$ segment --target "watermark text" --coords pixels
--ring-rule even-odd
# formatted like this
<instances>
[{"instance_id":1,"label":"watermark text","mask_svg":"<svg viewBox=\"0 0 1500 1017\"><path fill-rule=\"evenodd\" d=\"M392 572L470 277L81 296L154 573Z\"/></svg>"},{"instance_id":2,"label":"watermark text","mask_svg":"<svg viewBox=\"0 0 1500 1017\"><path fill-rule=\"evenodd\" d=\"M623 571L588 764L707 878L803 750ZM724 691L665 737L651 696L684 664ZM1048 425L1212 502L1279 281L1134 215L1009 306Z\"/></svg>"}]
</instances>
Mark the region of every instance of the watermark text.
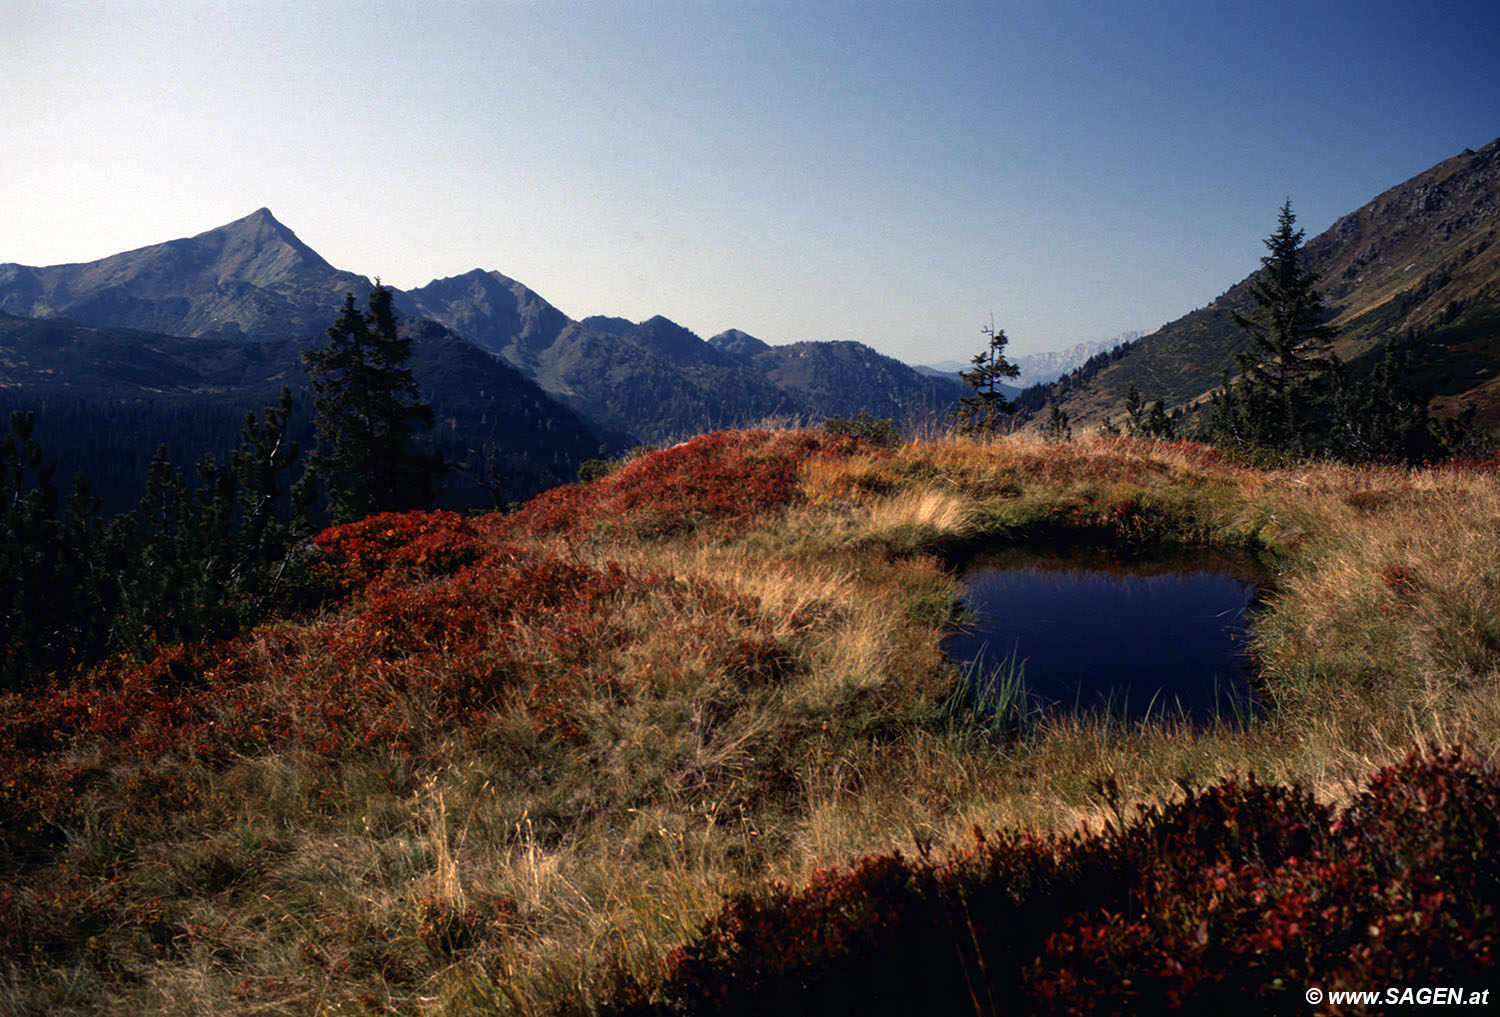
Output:
<instances>
[{"instance_id":1,"label":"watermark text","mask_svg":"<svg viewBox=\"0 0 1500 1017\"><path fill-rule=\"evenodd\" d=\"M1366 990L1324 990L1318 987L1307 988L1306 1001L1313 1006L1326 1002L1334 1006L1415 1005L1489 1005L1491 989L1471 989L1453 986L1413 986Z\"/></svg>"}]
</instances>

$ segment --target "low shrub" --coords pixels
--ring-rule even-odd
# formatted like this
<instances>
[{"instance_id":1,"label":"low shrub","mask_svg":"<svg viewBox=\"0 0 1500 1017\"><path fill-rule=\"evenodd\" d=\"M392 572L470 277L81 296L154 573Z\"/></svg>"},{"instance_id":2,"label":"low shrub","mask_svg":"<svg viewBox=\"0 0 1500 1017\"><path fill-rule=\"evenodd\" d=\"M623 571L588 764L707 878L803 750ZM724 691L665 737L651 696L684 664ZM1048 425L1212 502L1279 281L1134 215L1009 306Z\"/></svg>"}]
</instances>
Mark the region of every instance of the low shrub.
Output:
<instances>
[{"instance_id":1,"label":"low shrub","mask_svg":"<svg viewBox=\"0 0 1500 1017\"><path fill-rule=\"evenodd\" d=\"M825 433L832 436L850 438L865 442L878 447L892 447L900 443L902 436L901 430L888 418L875 418L865 411L851 416L833 416L826 419L822 426Z\"/></svg>"},{"instance_id":2,"label":"low shrub","mask_svg":"<svg viewBox=\"0 0 1500 1017\"><path fill-rule=\"evenodd\" d=\"M720 431L697 437L678 446L645 454L586 484L574 484L544 492L507 519L504 532L520 537L560 533L581 535L600 530L626 537L657 537L709 529L722 534L732 533L753 516L782 509L803 500L797 472L811 457L847 455L860 445L858 439L810 432Z\"/></svg>"},{"instance_id":3,"label":"low shrub","mask_svg":"<svg viewBox=\"0 0 1500 1017\"><path fill-rule=\"evenodd\" d=\"M1094 1014L1167 1011L1282 1013L1302 1008L1306 988L1365 989L1405 984L1486 987L1496 982L1494 901L1500 900L1500 773L1457 752L1434 752L1373 773L1361 796L1339 813L1299 788L1261 784L1252 777L1188 792L1181 802L1138 809L1134 819L1072 836L1017 834L988 838L976 829L974 845L943 860L897 854L866 859L847 870L822 872L798 891L783 885L732 900L690 945L672 955L669 976L657 986L638 986L616 1013Z\"/></svg>"}]
</instances>

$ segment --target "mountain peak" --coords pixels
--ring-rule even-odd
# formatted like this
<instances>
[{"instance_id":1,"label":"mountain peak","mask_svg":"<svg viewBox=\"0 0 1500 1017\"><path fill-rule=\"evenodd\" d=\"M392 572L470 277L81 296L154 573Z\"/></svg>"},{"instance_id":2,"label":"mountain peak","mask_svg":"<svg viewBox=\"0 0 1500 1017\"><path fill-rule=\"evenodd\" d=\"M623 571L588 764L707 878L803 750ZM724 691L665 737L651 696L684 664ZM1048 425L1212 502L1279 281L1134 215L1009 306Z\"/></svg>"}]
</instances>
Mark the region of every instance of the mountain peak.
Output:
<instances>
[{"instance_id":1,"label":"mountain peak","mask_svg":"<svg viewBox=\"0 0 1500 1017\"><path fill-rule=\"evenodd\" d=\"M476 268L460 275L434 280L426 285L405 293L413 311L448 326L482 349L498 354L523 371L534 371L537 351L549 347L569 321L567 317L525 285L498 272Z\"/></svg>"},{"instance_id":2,"label":"mountain peak","mask_svg":"<svg viewBox=\"0 0 1500 1017\"><path fill-rule=\"evenodd\" d=\"M677 364L700 363L728 363L725 356L693 332L661 315L656 315L642 322L626 334L629 339L650 352Z\"/></svg>"},{"instance_id":3,"label":"mountain peak","mask_svg":"<svg viewBox=\"0 0 1500 1017\"><path fill-rule=\"evenodd\" d=\"M708 341L713 347L737 359L746 360L771 349L770 345L756 337L737 329L730 329L711 337Z\"/></svg>"},{"instance_id":4,"label":"mountain peak","mask_svg":"<svg viewBox=\"0 0 1500 1017\"><path fill-rule=\"evenodd\" d=\"M9 308L34 317L69 317L86 324L111 325L182 336L255 337L314 334L333 316L344 292L367 289L369 281L334 268L263 207L238 220L191 237L175 239L83 264L46 267L0 279L0 300Z\"/></svg>"},{"instance_id":5,"label":"mountain peak","mask_svg":"<svg viewBox=\"0 0 1500 1017\"><path fill-rule=\"evenodd\" d=\"M616 316L592 315L581 320L579 324L594 331L619 336L625 336L637 327L635 323L626 318Z\"/></svg>"},{"instance_id":6,"label":"mountain peak","mask_svg":"<svg viewBox=\"0 0 1500 1017\"><path fill-rule=\"evenodd\" d=\"M329 263L299 239L293 231L278 221L267 207L262 207L241 219L193 237L190 242L203 248L212 255L215 272L221 282L231 279L246 281L256 285L266 285L312 269L322 273L335 271Z\"/></svg>"}]
</instances>

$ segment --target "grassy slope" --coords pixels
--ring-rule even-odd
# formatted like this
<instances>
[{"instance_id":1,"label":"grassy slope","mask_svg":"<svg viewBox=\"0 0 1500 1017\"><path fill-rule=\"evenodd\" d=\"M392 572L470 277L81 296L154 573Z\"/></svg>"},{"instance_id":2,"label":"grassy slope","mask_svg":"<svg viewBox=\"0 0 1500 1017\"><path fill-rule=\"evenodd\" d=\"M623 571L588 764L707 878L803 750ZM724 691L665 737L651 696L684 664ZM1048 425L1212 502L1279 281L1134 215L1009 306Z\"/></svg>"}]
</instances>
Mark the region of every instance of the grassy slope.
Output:
<instances>
[{"instance_id":1,"label":"grassy slope","mask_svg":"<svg viewBox=\"0 0 1500 1017\"><path fill-rule=\"evenodd\" d=\"M729 893L875 853L967 841L971 828L1077 829L1109 814L1091 781L1111 776L1131 799L1171 798L1181 776L1204 782L1253 769L1263 780L1301 780L1325 800L1341 800L1367 771L1428 740L1460 742L1493 759L1500 729L1500 480L1489 470L1244 470L1195 445L932 441L884 451L799 433L730 433L650 455L595 483L547 493L512 517L386 516L325 534L324 607L220 646L170 650L143 667L120 664L0 703L0 1012L446 1013L574 1011L607 994L619 973L651 979ZM1258 655L1274 713L1262 724L1202 731L1057 719L1016 743L983 739L943 711L956 676L936 648L958 590L938 555L973 540L1024 541L1079 528L1115 540L1263 546L1280 556L1279 594L1258 623Z\"/></svg>"},{"instance_id":2,"label":"grassy slope","mask_svg":"<svg viewBox=\"0 0 1500 1017\"><path fill-rule=\"evenodd\" d=\"M1358 378L1380 360L1380 344L1387 339L1405 345L1415 361L1413 381L1421 391L1436 393L1439 414L1458 414L1471 401L1487 426L1500 419L1500 402L1486 378L1494 373L1500 338L1497 304L1500 300L1500 246L1496 246L1495 196L1500 178L1500 144L1493 142L1478 151L1457 155L1388 190L1307 242L1303 263L1320 277L1319 287L1339 336L1335 351ZM1105 414L1120 419L1126 392L1133 383L1146 401L1164 398L1168 407L1195 403L1220 384L1223 370L1239 373L1233 354L1248 347L1247 335L1233 323L1231 312L1252 310L1246 278L1212 301L1140 340L1121 358L1060 398L1076 430L1092 430Z\"/></svg>"}]
</instances>

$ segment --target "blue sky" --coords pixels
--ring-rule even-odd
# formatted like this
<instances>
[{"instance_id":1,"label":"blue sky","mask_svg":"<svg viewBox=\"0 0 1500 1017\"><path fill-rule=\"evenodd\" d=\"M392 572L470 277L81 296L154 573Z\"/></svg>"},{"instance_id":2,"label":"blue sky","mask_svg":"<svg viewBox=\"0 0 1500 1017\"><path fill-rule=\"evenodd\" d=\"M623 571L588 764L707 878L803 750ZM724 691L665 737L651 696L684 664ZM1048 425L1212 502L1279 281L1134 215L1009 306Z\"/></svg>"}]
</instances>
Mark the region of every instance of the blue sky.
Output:
<instances>
[{"instance_id":1,"label":"blue sky","mask_svg":"<svg viewBox=\"0 0 1500 1017\"><path fill-rule=\"evenodd\" d=\"M969 357L992 313L1021 354L1153 328L1207 302L1254 269L1285 197L1311 236L1393 184L1500 132L1500 2L1397 2L821 3L616 0L612 2L82 3L0 0L4 141L0 148L0 260L39 265L87 260L216 227L265 206L334 264L408 288L480 266L517 278L570 315L667 316L705 336L734 326L767 340L858 339L912 363Z\"/></svg>"}]
</instances>

